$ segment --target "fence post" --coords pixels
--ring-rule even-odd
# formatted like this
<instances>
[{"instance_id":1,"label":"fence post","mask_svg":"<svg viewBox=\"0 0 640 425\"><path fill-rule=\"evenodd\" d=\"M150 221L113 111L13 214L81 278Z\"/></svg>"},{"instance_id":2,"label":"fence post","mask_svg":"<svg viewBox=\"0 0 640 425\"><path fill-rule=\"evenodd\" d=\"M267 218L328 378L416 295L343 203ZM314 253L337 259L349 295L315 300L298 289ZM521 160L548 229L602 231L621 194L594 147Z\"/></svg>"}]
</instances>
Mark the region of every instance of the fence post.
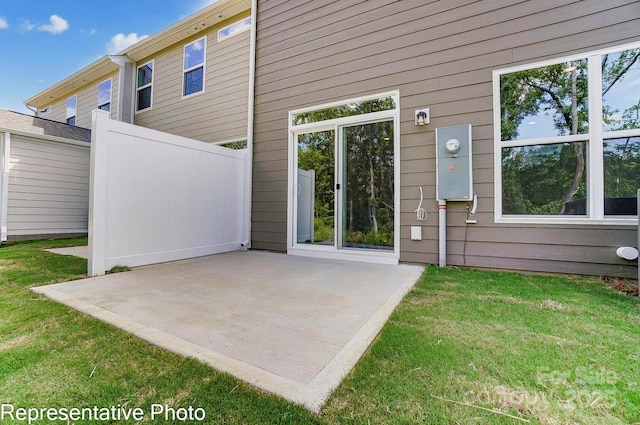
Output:
<instances>
[{"instance_id":1,"label":"fence post","mask_svg":"<svg viewBox=\"0 0 640 425\"><path fill-rule=\"evenodd\" d=\"M88 237L89 255L87 272L89 276L105 275L106 247L106 217L107 151L108 129L110 117L107 112L95 109L92 113L92 128L90 174L89 218L88 223Z\"/></svg>"}]
</instances>

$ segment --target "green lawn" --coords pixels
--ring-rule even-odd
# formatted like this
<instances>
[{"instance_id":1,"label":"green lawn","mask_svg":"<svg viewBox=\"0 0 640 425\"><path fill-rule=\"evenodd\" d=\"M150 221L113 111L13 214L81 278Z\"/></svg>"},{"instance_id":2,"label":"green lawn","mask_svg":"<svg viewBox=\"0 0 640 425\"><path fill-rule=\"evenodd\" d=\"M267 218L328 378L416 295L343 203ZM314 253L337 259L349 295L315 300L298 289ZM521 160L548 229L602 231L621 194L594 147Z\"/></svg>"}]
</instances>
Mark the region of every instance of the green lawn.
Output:
<instances>
[{"instance_id":1,"label":"green lawn","mask_svg":"<svg viewBox=\"0 0 640 425\"><path fill-rule=\"evenodd\" d=\"M46 253L39 248L72 245L84 240L27 242L0 248L0 403L24 408L41 407L66 408L98 406L105 407L141 408L146 412L143 423L169 423L163 417L151 422L150 405L157 404L180 408L203 408L207 419L173 423L244 424L504 424L522 423L561 424L640 424L640 302L635 298L618 294L595 278L542 276L472 270L428 268L420 283L408 294L363 359L330 398L321 415L315 415L298 406L252 388L195 360L185 359L31 292L31 286L82 278L86 269L85 260ZM26 423L5 418L0 423ZM115 421L111 423L131 423L135 421Z\"/></svg>"}]
</instances>

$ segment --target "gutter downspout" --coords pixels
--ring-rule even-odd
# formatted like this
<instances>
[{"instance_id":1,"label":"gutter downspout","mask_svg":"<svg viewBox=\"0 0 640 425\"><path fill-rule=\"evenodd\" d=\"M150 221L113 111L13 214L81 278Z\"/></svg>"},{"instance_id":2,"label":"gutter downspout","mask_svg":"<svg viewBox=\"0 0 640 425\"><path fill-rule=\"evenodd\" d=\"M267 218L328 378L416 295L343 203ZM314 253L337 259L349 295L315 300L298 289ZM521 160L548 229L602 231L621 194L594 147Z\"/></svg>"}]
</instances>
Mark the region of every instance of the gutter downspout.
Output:
<instances>
[{"instance_id":1,"label":"gutter downspout","mask_svg":"<svg viewBox=\"0 0 640 425\"><path fill-rule=\"evenodd\" d=\"M0 243L4 245L7 241L7 211L9 174L10 156L10 133L5 133L4 135L0 135L0 140L1 144L0 148L2 156L0 166L1 171L0 178Z\"/></svg>"},{"instance_id":2,"label":"gutter downspout","mask_svg":"<svg viewBox=\"0 0 640 425\"><path fill-rule=\"evenodd\" d=\"M38 111L37 108L31 107L30 105L26 104L23 105L29 110L32 111L35 117L39 117Z\"/></svg>"},{"instance_id":3,"label":"gutter downspout","mask_svg":"<svg viewBox=\"0 0 640 425\"><path fill-rule=\"evenodd\" d=\"M438 200L439 210L439 267L446 267L447 234L446 213L446 200Z\"/></svg>"},{"instance_id":4,"label":"gutter downspout","mask_svg":"<svg viewBox=\"0 0 640 425\"><path fill-rule=\"evenodd\" d=\"M242 248L247 249L251 247L252 203L252 181L253 159L254 121L255 91L255 74L256 52L257 6L257 0L252 0L251 7L251 32L250 41L249 64L248 108L247 125L247 146L245 164L245 183L244 206L244 223Z\"/></svg>"}]
</instances>

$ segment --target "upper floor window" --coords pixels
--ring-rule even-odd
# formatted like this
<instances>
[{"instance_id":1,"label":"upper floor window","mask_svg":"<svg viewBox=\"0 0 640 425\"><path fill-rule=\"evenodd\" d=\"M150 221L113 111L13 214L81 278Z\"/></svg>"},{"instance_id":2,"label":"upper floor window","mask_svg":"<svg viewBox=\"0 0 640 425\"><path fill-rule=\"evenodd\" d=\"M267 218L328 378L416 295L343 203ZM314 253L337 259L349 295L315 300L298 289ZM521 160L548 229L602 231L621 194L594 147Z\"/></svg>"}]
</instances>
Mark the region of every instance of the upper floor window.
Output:
<instances>
[{"instance_id":1,"label":"upper floor window","mask_svg":"<svg viewBox=\"0 0 640 425\"><path fill-rule=\"evenodd\" d=\"M76 125L77 107L77 94L67 99L66 106L66 123L70 125Z\"/></svg>"},{"instance_id":2,"label":"upper floor window","mask_svg":"<svg viewBox=\"0 0 640 425\"><path fill-rule=\"evenodd\" d=\"M50 113L52 109L52 107L51 105L44 108L43 108L39 111L39 115L41 116L46 115Z\"/></svg>"},{"instance_id":3,"label":"upper floor window","mask_svg":"<svg viewBox=\"0 0 640 425\"><path fill-rule=\"evenodd\" d=\"M244 19L219 30L218 33L218 41L221 41L234 35L238 34L251 28L251 16Z\"/></svg>"},{"instance_id":4,"label":"upper floor window","mask_svg":"<svg viewBox=\"0 0 640 425\"><path fill-rule=\"evenodd\" d=\"M189 95L204 91L205 60L206 58L206 38L201 38L189 44L184 47L183 74L183 96L189 96Z\"/></svg>"},{"instance_id":5,"label":"upper floor window","mask_svg":"<svg viewBox=\"0 0 640 425\"><path fill-rule=\"evenodd\" d=\"M98 85L98 109L106 111L110 111L111 98L112 94L112 80L108 79Z\"/></svg>"},{"instance_id":6,"label":"upper floor window","mask_svg":"<svg viewBox=\"0 0 640 425\"><path fill-rule=\"evenodd\" d=\"M151 108L152 104L152 92L153 78L154 60L138 67L137 70L136 93L136 112Z\"/></svg>"},{"instance_id":7,"label":"upper floor window","mask_svg":"<svg viewBox=\"0 0 640 425\"><path fill-rule=\"evenodd\" d=\"M603 220L609 223L616 219L622 223L637 215L637 191L640 186L640 90L640 45L636 44L549 62L494 72L494 123L496 134L496 220L501 221L540 222L573 222L581 219L587 222Z\"/></svg>"}]
</instances>

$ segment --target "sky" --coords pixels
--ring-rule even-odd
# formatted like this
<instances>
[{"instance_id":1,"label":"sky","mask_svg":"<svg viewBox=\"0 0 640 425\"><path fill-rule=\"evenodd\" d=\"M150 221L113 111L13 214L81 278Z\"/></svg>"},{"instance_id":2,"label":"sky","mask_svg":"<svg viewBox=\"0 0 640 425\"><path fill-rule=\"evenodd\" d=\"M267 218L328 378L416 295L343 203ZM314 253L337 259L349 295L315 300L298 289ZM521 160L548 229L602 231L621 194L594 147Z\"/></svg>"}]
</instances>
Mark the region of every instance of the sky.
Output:
<instances>
[{"instance_id":1,"label":"sky","mask_svg":"<svg viewBox=\"0 0 640 425\"><path fill-rule=\"evenodd\" d=\"M159 31L215 1L207 0L141 0L81 1L75 0L55 1L33 0L29 1L3 0L0 4L0 108L26 113L32 113L22 104L25 100L65 78L106 54L112 54L125 48L144 37Z\"/></svg>"}]
</instances>

